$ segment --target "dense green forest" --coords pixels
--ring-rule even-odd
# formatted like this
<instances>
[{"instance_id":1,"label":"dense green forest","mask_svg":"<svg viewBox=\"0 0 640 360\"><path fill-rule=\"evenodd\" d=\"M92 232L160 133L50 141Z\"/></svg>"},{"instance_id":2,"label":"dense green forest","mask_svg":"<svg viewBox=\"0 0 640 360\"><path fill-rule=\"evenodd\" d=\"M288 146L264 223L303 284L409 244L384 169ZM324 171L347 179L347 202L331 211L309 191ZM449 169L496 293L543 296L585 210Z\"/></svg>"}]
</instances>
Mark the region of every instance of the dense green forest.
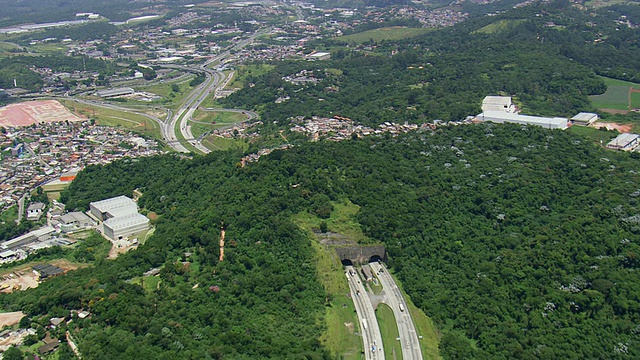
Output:
<instances>
[{"instance_id":1,"label":"dense green forest","mask_svg":"<svg viewBox=\"0 0 640 360\"><path fill-rule=\"evenodd\" d=\"M119 31L116 26L105 22L92 22L87 24L57 28L48 29L44 31L27 33L15 39L18 44L26 45L32 40L41 40L47 38L56 38L60 40L68 38L78 41L87 41L97 39L108 39L108 37L115 34Z\"/></svg>"},{"instance_id":2,"label":"dense green forest","mask_svg":"<svg viewBox=\"0 0 640 360\"><path fill-rule=\"evenodd\" d=\"M483 124L445 128L397 137L371 137L338 143L307 143L287 151L277 151L245 167L238 166L240 152L217 152L189 161L171 155L88 167L62 196L69 208L85 209L90 201L142 189L141 207L159 214L154 235L140 248L113 261L99 260L92 269L83 269L46 282L38 288L0 297L4 310L25 310L34 321L81 308L89 309L94 316L69 324L87 358L221 358L245 358L328 357L316 340L323 330L325 294L316 277L309 237L291 223L291 215L318 206L317 202L348 198L361 207L357 218L369 238L386 243L390 264L414 302L435 320L442 332L441 351L445 359L530 359L637 358L640 299L638 276L640 222L638 156L604 151L585 139L568 133L527 126ZM162 267L159 286L139 286L142 273L154 267ZM222 223L227 229L226 258L219 263L218 239Z\"/></svg>"}]
</instances>

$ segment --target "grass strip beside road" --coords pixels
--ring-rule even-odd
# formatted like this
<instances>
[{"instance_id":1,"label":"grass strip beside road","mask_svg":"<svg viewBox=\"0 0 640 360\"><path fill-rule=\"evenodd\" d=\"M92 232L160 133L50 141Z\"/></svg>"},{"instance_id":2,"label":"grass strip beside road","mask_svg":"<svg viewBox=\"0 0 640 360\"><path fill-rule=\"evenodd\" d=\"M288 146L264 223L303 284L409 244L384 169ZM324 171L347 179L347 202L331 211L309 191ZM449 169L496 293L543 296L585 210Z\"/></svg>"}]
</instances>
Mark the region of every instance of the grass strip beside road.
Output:
<instances>
[{"instance_id":1,"label":"grass strip beside road","mask_svg":"<svg viewBox=\"0 0 640 360\"><path fill-rule=\"evenodd\" d=\"M387 305L382 303L378 305L375 311L382 337L384 354L386 359L402 360L402 351L400 342L397 339L399 336L396 320L392 309ZM378 344L378 351L380 347L380 344ZM371 351L371 349L367 349L367 351Z\"/></svg>"}]
</instances>

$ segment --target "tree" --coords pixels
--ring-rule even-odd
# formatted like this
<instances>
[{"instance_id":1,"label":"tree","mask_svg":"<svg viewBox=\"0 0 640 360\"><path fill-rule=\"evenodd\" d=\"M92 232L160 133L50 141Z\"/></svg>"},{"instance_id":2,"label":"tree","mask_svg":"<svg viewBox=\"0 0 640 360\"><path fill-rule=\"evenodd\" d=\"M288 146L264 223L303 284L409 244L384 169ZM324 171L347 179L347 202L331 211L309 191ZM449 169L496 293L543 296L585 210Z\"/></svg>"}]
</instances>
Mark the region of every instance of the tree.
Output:
<instances>
[{"instance_id":1,"label":"tree","mask_svg":"<svg viewBox=\"0 0 640 360\"><path fill-rule=\"evenodd\" d=\"M21 351L16 347L12 346L4 352L3 360L21 360L23 359L23 355Z\"/></svg>"},{"instance_id":2,"label":"tree","mask_svg":"<svg viewBox=\"0 0 640 360\"><path fill-rule=\"evenodd\" d=\"M323 233L327 233L328 231L328 227L327 222L323 220L323 221L320 222L320 232Z\"/></svg>"}]
</instances>

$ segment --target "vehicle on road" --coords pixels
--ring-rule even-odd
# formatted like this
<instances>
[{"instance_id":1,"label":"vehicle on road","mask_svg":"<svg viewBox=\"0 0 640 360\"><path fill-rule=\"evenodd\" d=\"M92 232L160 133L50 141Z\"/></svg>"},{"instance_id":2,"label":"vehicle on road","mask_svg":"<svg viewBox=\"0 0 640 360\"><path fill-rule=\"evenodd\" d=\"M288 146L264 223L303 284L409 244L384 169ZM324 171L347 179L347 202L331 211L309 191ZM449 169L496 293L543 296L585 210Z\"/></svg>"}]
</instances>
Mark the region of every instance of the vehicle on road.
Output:
<instances>
[{"instance_id":1,"label":"vehicle on road","mask_svg":"<svg viewBox=\"0 0 640 360\"><path fill-rule=\"evenodd\" d=\"M404 312L404 306L401 302L399 305L399 307L400 311Z\"/></svg>"}]
</instances>

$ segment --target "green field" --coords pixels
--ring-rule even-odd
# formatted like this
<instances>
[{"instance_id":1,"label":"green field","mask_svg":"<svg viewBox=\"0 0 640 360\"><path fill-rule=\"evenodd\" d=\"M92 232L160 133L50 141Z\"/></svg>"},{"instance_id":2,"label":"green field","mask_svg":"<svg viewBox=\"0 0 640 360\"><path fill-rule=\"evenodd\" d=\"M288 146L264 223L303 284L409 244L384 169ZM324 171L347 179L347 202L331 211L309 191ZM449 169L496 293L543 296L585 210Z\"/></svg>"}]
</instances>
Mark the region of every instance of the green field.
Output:
<instances>
[{"instance_id":1,"label":"green field","mask_svg":"<svg viewBox=\"0 0 640 360\"><path fill-rule=\"evenodd\" d=\"M616 133L611 131L605 131L590 127L580 126L572 126L567 130L573 133L581 135L593 141L598 144L602 143L606 144L613 138L616 136Z\"/></svg>"},{"instance_id":2,"label":"green field","mask_svg":"<svg viewBox=\"0 0 640 360\"><path fill-rule=\"evenodd\" d=\"M239 123L247 120L247 115L240 113L228 111L206 111L199 109L194 112L193 116L193 120L206 123L217 125L226 125ZM221 126L213 126L216 128Z\"/></svg>"},{"instance_id":3,"label":"green field","mask_svg":"<svg viewBox=\"0 0 640 360\"><path fill-rule=\"evenodd\" d=\"M631 95L631 105L630 103L631 109L640 109L640 92L632 92ZM640 89L640 87L637 88L637 89ZM636 89L636 88L635 86L634 89Z\"/></svg>"},{"instance_id":4,"label":"green field","mask_svg":"<svg viewBox=\"0 0 640 360\"><path fill-rule=\"evenodd\" d=\"M95 118L97 124L106 126L123 127L156 139L161 139L160 127L156 122L144 116L127 112L84 104L68 100L59 100L62 104L73 112L83 115L90 118Z\"/></svg>"},{"instance_id":5,"label":"green field","mask_svg":"<svg viewBox=\"0 0 640 360\"><path fill-rule=\"evenodd\" d=\"M214 150L225 150L233 148L239 148L247 151L249 145L247 142L241 139L234 139L224 138L217 136L211 135L206 137L202 140L202 144L209 149Z\"/></svg>"},{"instance_id":6,"label":"green field","mask_svg":"<svg viewBox=\"0 0 640 360\"><path fill-rule=\"evenodd\" d=\"M398 360L402 359L402 351L400 342L397 339L399 336L397 325L392 309L386 304L379 304L375 311L382 337L384 354L386 359L394 359Z\"/></svg>"},{"instance_id":7,"label":"green field","mask_svg":"<svg viewBox=\"0 0 640 360\"><path fill-rule=\"evenodd\" d=\"M625 0L590 0L585 3L586 6L597 8L609 6L619 4L628 3L631 1Z\"/></svg>"},{"instance_id":8,"label":"green field","mask_svg":"<svg viewBox=\"0 0 640 360\"><path fill-rule=\"evenodd\" d=\"M372 40L377 43L386 40L398 40L416 37L433 30L424 28L388 27L390 28L383 28L375 29L349 35L338 37L337 40L344 41L350 43L361 44Z\"/></svg>"},{"instance_id":9,"label":"green field","mask_svg":"<svg viewBox=\"0 0 640 360\"><path fill-rule=\"evenodd\" d=\"M275 69L275 65L263 64L252 64L250 65L245 65L239 66L235 72L234 77L228 84L227 88L243 88L244 82L248 76L258 77L265 74L274 69Z\"/></svg>"},{"instance_id":10,"label":"green field","mask_svg":"<svg viewBox=\"0 0 640 360\"><path fill-rule=\"evenodd\" d=\"M527 20L522 19L511 20L503 19L505 20L500 20L485 26L473 32L473 33L494 34L506 30L515 26Z\"/></svg>"},{"instance_id":11,"label":"green field","mask_svg":"<svg viewBox=\"0 0 640 360\"><path fill-rule=\"evenodd\" d=\"M188 95L192 88L189 84L193 77L194 76L189 76L189 77L178 82L167 82L141 87L137 87L136 90L138 90L152 93L162 97L162 102L165 103L164 106L174 109L178 108L185 96ZM172 84L178 85L179 91L174 93L172 90Z\"/></svg>"},{"instance_id":12,"label":"green field","mask_svg":"<svg viewBox=\"0 0 640 360\"><path fill-rule=\"evenodd\" d=\"M602 78L607 86L607 89L605 93L601 95L594 95L589 97L595 108L602 109L629 110L629 105L633 106L640 107L640 93L632 93L631 100L631 104L629 104L629 91L631 87L640 90L640 84L633 83L609 78Z\"/></svg>"}]
</instances>

